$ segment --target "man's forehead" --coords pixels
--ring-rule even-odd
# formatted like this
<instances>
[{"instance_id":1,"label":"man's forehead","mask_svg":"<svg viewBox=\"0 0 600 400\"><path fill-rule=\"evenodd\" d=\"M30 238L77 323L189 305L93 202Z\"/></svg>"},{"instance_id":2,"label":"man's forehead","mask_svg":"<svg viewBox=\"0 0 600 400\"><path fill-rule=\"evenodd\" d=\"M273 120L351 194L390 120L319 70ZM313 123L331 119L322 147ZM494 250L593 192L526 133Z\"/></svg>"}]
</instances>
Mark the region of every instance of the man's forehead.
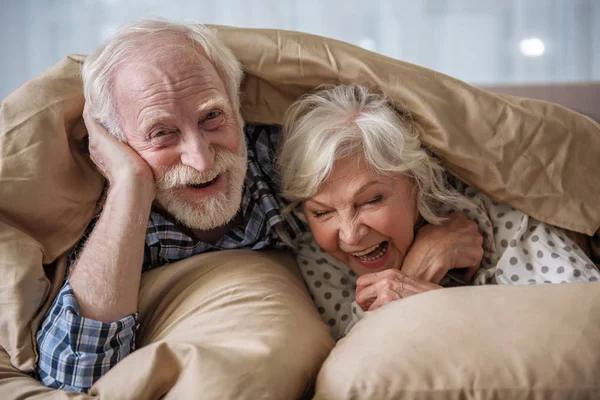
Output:
<instances>
[{"instance_id":1,"label":"man's forehead","mask_svg":"<svg viewBox=\"0 0 600 400\"><path fill-rule=\"evenodd\" d=\"M186 60L197 61L200 56L200 62L208 60L205 50L197 43L180 35L171 33L157 33L152 35L146 36L132 40L130 46L133 50L128 52L124 59L134 59L147 61L168 59L178 62L185 62Z\"/></svg>"},{"instance_id":2,"label":"man's forehead","mask_svg":"<svg viewBox=\"0 0 600 400\"><path fill-rule=\"evenodd\" d=\"M209 59L202 54L196 52L192 49L163 49L166 51L158 51L154 54L141 54L135 57L129 57L124 59L115 70L112 77L117 81L126 81L127 86L138 86L143 87L149 84L160 82L166 83L170 80L180 79L187 76L198 76L203 77L208 80L215 78L216 73L216 69Z\"/></svg>"},{"instance_id":3,"label":"man's forehead","mask_svg":"<svg viewBox=\"0 0 600 400\"><path fill-rule=\"evenodd\" d=\"M132 58L122 63L115 71L112 78L112 84L116 101L134 101L174 87L185 87L187 82L194 80L194 84L209 88L224 89L224 84L213 65L207 58L197 54L195 56L161 52L162 54L146 58Z\"/></svg>"}]
</instances>

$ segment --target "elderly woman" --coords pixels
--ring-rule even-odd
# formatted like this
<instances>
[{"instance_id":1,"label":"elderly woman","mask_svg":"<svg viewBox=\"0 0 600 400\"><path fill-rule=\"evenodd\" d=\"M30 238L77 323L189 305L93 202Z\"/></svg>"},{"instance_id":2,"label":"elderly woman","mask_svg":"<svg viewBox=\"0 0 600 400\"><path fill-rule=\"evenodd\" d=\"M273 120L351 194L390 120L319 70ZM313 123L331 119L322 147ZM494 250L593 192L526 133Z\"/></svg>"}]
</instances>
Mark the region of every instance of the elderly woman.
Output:
<instances>
[{"instance_id":1,"label":"elderly woman","mask_svg":"<svg viewBox=\"0 0 600 400\"><path fill-rule=\"evenodd\" d=\"M408 115L393 107L385 96L354 84L324 89L299 99L286 114L279 159L284 194L292 203L290 208L304 216L313 233L298 243L297 261L319 311L336 339L342 337L365 312L374 310L389 302L414 294L471 281L475 284L529 284L597 281L600 274L591 260L562 230L542 223L505 204L499 204L476 190L449 177L433 157L423 148Z\"/></svg>"}]
</instances>

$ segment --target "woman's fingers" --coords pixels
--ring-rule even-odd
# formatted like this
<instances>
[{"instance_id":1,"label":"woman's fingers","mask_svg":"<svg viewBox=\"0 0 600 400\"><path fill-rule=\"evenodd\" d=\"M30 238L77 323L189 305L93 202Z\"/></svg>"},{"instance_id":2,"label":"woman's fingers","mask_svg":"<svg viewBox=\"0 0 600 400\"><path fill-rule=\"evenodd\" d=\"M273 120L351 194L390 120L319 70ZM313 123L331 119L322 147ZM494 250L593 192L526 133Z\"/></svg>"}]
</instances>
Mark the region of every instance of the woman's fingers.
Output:
<instances>
[{"instance_id":1,"label":"woman's fingers","mask_svg":"<svg viewBox=\"0 0 600 400\"><path fill-rule=\"evenodd\" d=\"M386 290L379 293L377 298L370 306L366 311L373 311L379 308L392 301L401 299L399 294L392 290Z\"/></svg>"},{"instance_id":2,"label":"woman's fingers","mask_svg":"<svg viewBox=\"0 0 600 400\"><path fill-rule=\"evenodd\" d=\"M396 300L420 293L441 288L442 287L434 283L409 277L397 270L387 270L379 273L367 274L373 276L362 275L367 278L362 280L363 287L360 290L357 284L356 300L363 310L373 310L392 301ZM363 286L369 283L371 283L367 286Z\"/></svg>"},{"instance_id":3,"label":"woman's fingers","mask_svg":"<svg viewBox=\"0 0 600 400\"><path fill-rule=\"evenodd\" d=\"M379 296L381 291L385 291L386 289L396 285L393 281L401 280L404 275L399 271L394 269L390 269L379 272L367 274L360 276L357 281L356 294L356 300L363 310L368 310L372 304Z\"/></svg>"},{"instance_id":4,"label":"woman's fingers","mask_svg":"<svg viewBox=\"0 0 600 400\"><path fill-rule=\"evenodd\" d=\"M427 281L421 279L404 276L401 280L396 281L392 283L392 290L396 292L400 297L404 298L412 295L434 290L441 288L441 286L437 284Z\"/></svg>"},{"instance_id":5,"label":"woman's fingers","mask_svg":"<svg viewBox=\"0 0 600 400\"><path fill-rule=\"evenodd\" d=\"M365 274L358 277L356 284L356 290L359 291L384 279L388 277L394 276L399 270L392 269L388 269L383 271Z\"/></svg>"},{"instance_id":6,"label":"woman's fingers","mask_svg":"<svg viewBox=\"0 0 600 400\"><path fill-rule=\"evenodd\" d=\"M359 290L358 286L357 286L355 299L358 305L364 310L368 310L372 303L377 299L378 293L378 287L374 285L371 285L366 287Z\"/></svg>"}]
</instances>

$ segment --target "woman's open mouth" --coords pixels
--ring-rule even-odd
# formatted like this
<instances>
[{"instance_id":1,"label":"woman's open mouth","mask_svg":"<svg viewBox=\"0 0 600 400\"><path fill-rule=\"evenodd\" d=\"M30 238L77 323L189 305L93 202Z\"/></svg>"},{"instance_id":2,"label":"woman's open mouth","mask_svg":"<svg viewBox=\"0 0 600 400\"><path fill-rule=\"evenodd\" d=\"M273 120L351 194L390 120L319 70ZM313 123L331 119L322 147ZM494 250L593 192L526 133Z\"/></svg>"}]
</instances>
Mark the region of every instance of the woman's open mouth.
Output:
<instances>
[{"instance_id":1,"label":"woman's open mouth","mask_svg":"<svg viewBox=\"0 0 600 400\"><path fill-rule=\"evenodd\" d=\"M375 261L383 257L386 253L390 244L387 240L376 245L357 253L351 253L352 256L363 262L370 262Z\"/></svg>"}]
</instances>

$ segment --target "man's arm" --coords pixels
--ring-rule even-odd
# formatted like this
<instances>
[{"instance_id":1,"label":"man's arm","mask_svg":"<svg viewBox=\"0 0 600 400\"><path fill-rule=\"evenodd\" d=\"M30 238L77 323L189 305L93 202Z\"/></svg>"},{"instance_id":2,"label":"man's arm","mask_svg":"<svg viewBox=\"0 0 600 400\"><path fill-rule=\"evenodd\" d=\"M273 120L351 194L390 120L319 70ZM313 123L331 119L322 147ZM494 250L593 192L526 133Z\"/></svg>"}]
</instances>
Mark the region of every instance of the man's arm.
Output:
<instances>
[{"instance_id":1,"label":"man's arm","mask_svg":"<svg viewBox=\"0 0 600 400\"><path fill-rule=\"evenodd\" d=\"M79 258L75 263L69 278L71 288L79 304L81 316L104 322L113 322L136 311L143 258L145 235L152 203L156 190L152 172L144 160L128 146L108 134L89 114L86 108L84 118L89 133L90 151L91 158L109 182L109 190L102 214Z\"/></svg>"},{"instance_id":2,"label":"man's arm","mask_svg":"<svg viewBox=\"0 0 600 400\"><path fill-rule=\"evenodd\" d=\"M153 175L148 165L129 147L113 138L84 112L84 117L90 137L90 153L93 161L110 183L109 189L103 211L69 277L48 311L37 335L39 355L37 371L43 383L50 387L72 391L87 391L104 374L134 350L137 319L137 304L144 250L145 234L155 190Z\"/></svg>"},{"instance_id":3,"label":"man's arm","mask_svg":"<svg viewBox=\"0 0 600 400\"><path fill-rule=\"evenodd\" d=\"M154 193L153 182L137 182L133 179L120 181L111 186L100 218L74 267L69 278L70 285L79 305L81 316L104 322L113 322L137 311L137 303L143 258L145 234Z\"/></svg>"},{"instance_id":4,"label":"man's arm","mask_svg":"<svg viewBox=\"0 0 600 400\"><path fill-rule=\"evenodd\" d=\"M134 350L137 319L137 302L143 257L144 241L151 200L144 185L123 181L110 188L104 209L70 276L57 296L45 317L37 337L39 357L37 371L45 386L71 391L87 392L98 379Z\"/></svg>"}]
</instances>

